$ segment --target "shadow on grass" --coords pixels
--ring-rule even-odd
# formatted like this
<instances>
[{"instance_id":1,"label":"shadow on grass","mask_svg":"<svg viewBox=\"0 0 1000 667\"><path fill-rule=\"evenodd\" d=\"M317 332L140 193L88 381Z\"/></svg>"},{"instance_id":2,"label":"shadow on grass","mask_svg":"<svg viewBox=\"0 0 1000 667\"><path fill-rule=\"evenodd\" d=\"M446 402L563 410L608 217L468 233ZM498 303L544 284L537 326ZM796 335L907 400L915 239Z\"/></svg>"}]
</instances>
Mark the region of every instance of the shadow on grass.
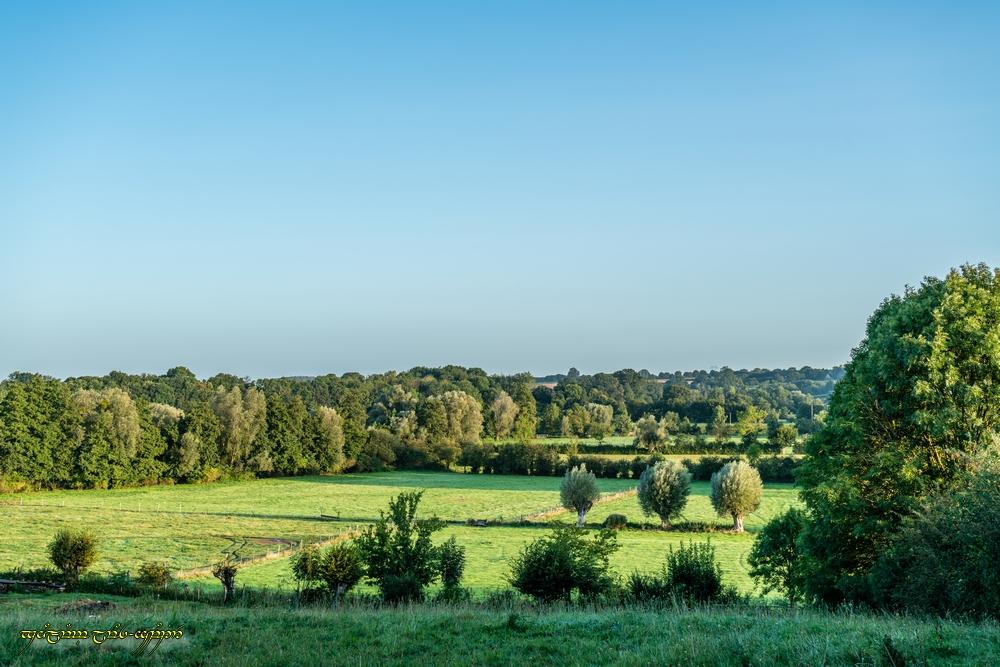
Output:
<instances>
[{"instance_id":1,"label":"shadow on grass","mask_svg":"<svg viewBox=\"0 0 1000 667\"><path fill-rule=\"evenodd\" d=\"M411 487L421 489L452 489L534 491L541 492L558 491L561 478L553 476L533 476L486 474L474 474L445 471L416 471L402 470L385 472L353 473L313 476L271 478L275 480L351 486ZM635 484L635 480L601 480L623 485Z\"/></svg>"}]
</instances>

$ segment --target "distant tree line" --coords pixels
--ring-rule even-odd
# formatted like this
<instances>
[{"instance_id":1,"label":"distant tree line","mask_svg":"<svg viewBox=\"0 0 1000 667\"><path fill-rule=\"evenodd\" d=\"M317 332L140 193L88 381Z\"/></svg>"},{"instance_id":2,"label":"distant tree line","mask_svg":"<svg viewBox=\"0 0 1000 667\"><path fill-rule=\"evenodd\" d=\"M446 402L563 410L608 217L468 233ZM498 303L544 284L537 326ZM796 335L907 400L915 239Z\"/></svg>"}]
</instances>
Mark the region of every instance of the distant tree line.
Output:
<instances>
[{"instance_id":1,"label":"distant tree line","mask_svg":"<svg viewBox=\"0 0 1000 667\"><path fill-rule=\"evenodd\" d=\"M723 453L730 436L789 443L823 421L824 397L840 369L761 372L724 370L671 375L664 380L631 370L569 377L550 388L529 375L489 375L480 369L446 366L364 376L354 373L306 378L248 379L222 373L201 381L185 367L172 368L163 375L112 373L99 377L78 377L59 380L31 373L15 373L0 384L0 483L7 489L49 487L82 488L122 487L163 482L203 482L226 478L366 471L396 468L437 468L452 466L482 443L529 442L540 434L602 439L612 434L636 436L634 451L650 453L666 449ZM797 429L782 442L776 435L778 428Z\"/></svg>"}]
</instances>

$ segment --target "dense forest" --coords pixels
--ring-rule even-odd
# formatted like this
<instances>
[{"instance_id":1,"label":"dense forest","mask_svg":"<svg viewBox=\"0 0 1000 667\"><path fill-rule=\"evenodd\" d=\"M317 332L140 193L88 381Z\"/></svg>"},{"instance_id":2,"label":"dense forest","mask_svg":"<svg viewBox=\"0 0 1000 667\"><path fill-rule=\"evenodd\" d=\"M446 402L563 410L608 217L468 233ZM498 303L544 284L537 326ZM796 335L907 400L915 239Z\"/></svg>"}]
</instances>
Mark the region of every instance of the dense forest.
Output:
<instances>
[{"instance_id":1,"label":"dense forest","mask_svg":"<svg viewBox=\"0 0 1000 667\"><path fill-rule=\"evenodd\" d=\"M174 481L195 482L247 476L289 475L402 468L445 467L462 461L463 447L472 449L483 440L527 442L539 436L604 439L610 435L635 436L634 446L652 451L687 451L711 438L720 443L737 434L750 443L766 433L778 442L790 442L819 428L825 413L826 401L843 369L722 370L654 374L632 370L584 375L572 368L568 374L545 378L491 375L480 369L446 366L364 376L354 373L313 377L251 380L222 373L202 381L185 367L172 368L163 375L112 373L105 376L58 379L18 372L0 384L0 480L7 489L47 487L105 488Z\"/></svg>"}]
</instances>

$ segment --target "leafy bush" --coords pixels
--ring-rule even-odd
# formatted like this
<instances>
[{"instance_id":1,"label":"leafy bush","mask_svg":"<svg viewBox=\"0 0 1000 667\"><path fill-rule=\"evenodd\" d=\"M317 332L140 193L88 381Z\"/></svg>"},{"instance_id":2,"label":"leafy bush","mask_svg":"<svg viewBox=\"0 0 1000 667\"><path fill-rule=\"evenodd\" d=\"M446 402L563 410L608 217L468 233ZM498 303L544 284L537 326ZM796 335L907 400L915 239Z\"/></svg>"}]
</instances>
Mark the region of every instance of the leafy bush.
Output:
<instances>
[{"instance_id":1,"label":"leafy bush","mask_svg":"<svg viewBox=\"0 0 1000 667\"><path fill-rule=\"evenodd\" d=\"M942 495L927 502L921 511L906 519L887 550L878 560L870 576L876 604L894 610L1000 619L1000 589L996 586L1000 577L1000 470L991 469L977 474L966 487L955 493Z\"/></svg>"},{"instance_id":2,"label":"leafy bush","mask_svg":"<svg viewBox=\"0 0 1000 667\"><path fill-rule=\"evenodd\" d=\"M69 583L75 583L79 578L80 574L93 564L97 557L97 540L90 531L75 531L68 529L63 529L57 532L53 540L49 543L48 548L50 559L53 563L64 575Z\"/></svg>"},{"instance_id":3,"label":"leafy bush","mask_svg":"<svg viewBox=\"0 0 1000 667\"><path fill-rule=\"evenodd\" d=\"M638 602L662 601L671 599L671 591L665 577L660 574L646 574L634 572L627 578L626 589L630 600Z\"/></svg>"},{"instance_id":4,"label":"leafy bush","mask_svg":"<svg viewBox=\"0 0 1000 667\"><path fill-rule=\"evenodd\" d=\"M721 568L715 558L715 549L709 542L701 543L692 542L687 545L681 544L676 550L670 545L662 572L653 575L631 574L628 583L628 592L631 599L638 601L657 601L670 600L675 602L694 603L732 602L740 598L735 588L723 585Z\"/></svg>"},{"instance_id":5,"label":"leafy bush","mask_svg":"<svg viewBox=\"0 0 1000 667\"><path fill-rule=\"evenodd\" d=\"M646 469L641 475L637 492L638 502L645 515L659 515L663 527L668 528L671 520L680 515L687 503L690 490L691 475L683 465L675 461L663 460Z\"/></svg>"},{"instance_id":6,"label":"leafy bush","mask_svg":"<svg viewBox=\"0 0 1000 667\"><path fill-rule=\"evenodd\" d=\"M170 584L173 580L173 575L165 562L146 562L140 566L137 580L140 584L157 588L164 588Z\"/></svg>"},{"instance_id":7,"label":"leafy bush","mask_svg":"<svg viewBox=\"0 0 1000 667\"><path fill-rule=\"evenodd\" d=\"M353 543L345 541L331 545L325 552L315 547L307 547L293 556L291 560L293 575L296 580L307 585L320 585L328 592L333 594L337 599L356 585L365 572L357 547Z\"/></svg>"},{"instance_id":8,"label":"leafy bush","mask_svg":"<svg viewBox=\"0 0 1000 667\"><path fill-rule=\"evenodd\" d=\"M439 548L440 575L442 583L445 588L455 588L460 586L465 566L465 549L458 544L453 536L448 541L444 542Z\"/></svg>"},{"instance_id":9,"label":"leafy bush","mask_svg":"<svg viewBox=\"0 0 1000 667\"><path fill-rule=\"evenodd\" d=\"M728 463L718 472L711 476L711 503L719 516L731 515L734 521L733 530L737 532L744 532L744 516L759 509L762 496L762 481L756 469L741 460Z\"/></svg>"},{"instance_id":10,"label":"leafy bush","mask_svg":"<svg viewBox=\"0 0 1000 667\"><path fill-rule=\"evenodd\" d=\"M319 572L321 567L322 555L319 548L310 544L291 556L290 561L293 578L301 585L311 586L317 584L320 580Z\"/></svg>"},{"instance_id":11,"label":"leafy bush","mask_svg":"<svg viewBox=\"0 0 1000 667\"><path fill-rule=\"evenodd\" d=\"M664 574L667 585L675 598L687 601L707 602L719 599L723 595L722 574L721 567L715 559L715 550L710 542L698 543L691 542L687 547L683 543L675 550L671 544L667 554Z\"/></svg>"},{"instance_id":12,"label":"leafy bush","mask_svg":"<svg viewBox=\"0 0 1000 667\"><path fill-rule=\"evenodd\" d=\"M416 511L423 492L405 492L389 502L389 513L380 512L380 519L357 538L357 544L361 558L365 565L368 579L378 587L384 600L391 602L422 600L424 588L438 578L440 561L439 550L431 543L431 534L444 527L444 523L437 519L416 519Z\"/></svg>"},{"instance_id":13,"label":"leafy bush","mask_svg":"<svg viewBox=\"0 0 1000 667\"><path fill-rule=\"evenodd\" d=\"M613 513L608 515L603 523L604 528L617 530L625 528L628 523L627 517L625 515L617 513Z\"/></svg>"},{"instance_id":14,"label":"leafy bush","mask_svg":"<svg viewBox=\"0 0 1000 667\"><path fill-rule=\"evenodd\" d=\"M584 599L594 599L611 592L616 583L610 571L609 558L618 548L616 536L612 530L603 530L591 540L587 540L587 532L581 528L566 526L558 526L549 535L538 538L527 544L511 563L511 573L508 579L514 588L541 601L571 600L574 590Z\"/></svg>"},{"instance_id":15,"label":"leafy bush","mask_svg":"<svg viewBox=\"0 0 1000 667\"><path fill-rule=\"evenodd\" d=\"M798 545L798 541L807 524L807 515L796 507L791 509L768 522L756 538L747 560L750 567L750 575L762 584L764 594L774 591L780 591L786 596L793 607L800 598L802 591L802 563Z\"/></svg>"},{"instance_id":16,"label":"leafy bush","mask_svg":"<svg viewBox=\"0 0 1000 667\"><path fill-rule=\"evenodd\" d=\"M567 470L560 486L560 499L563 507L577 512L577 526L582 528L587 513L600 495L594 473L588 472L585 463L580 466Z\"/></svg>"},{"instance_id":17,"label":"leafy bush","mask_svg":"<svg viewBox=\"0 0 1000 667\"><path fill-rule=\"evenodd\" d=\"M327 550L322 561L320 575L328 590L338 597L355 586L364 574L364 569L357 547L351 542L346 541L331 545Z\"/></svg>"}]
</instances>

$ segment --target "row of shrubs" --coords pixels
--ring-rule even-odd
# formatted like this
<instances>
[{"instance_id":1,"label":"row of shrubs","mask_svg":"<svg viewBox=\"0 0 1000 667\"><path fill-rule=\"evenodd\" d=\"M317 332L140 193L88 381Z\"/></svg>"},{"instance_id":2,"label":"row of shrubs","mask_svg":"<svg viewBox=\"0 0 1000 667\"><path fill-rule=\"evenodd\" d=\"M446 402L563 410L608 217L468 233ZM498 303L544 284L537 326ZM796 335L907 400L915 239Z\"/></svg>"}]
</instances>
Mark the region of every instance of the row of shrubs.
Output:
<instances>
[{"instance_id":1,"label":"row of shrubs","mask_svg":"<svg viewBox=\"0 0 1000 667\"><path fill-rule=\"evenodd\" d=\"M570 455L564 458L551 446L531 444L506 444L498 446L478 444L468 444L463 447L459 462L472 474L502 474L548 476L564 476L567 470L583 465L598 478L638 479L646 468L665 458L661 455L637 456L630 459L615 457L588 455ZM766 457L752 461L757 468L763 481L793 483L798 460L792 457ZM707 456L696 459L684 459L682 463L696 481L709 481L712 475L737 456Z\"/></svg>"},{"instance_id":2,"label":"row of shrubs","mask_svg":"<svg viewBox=\"0 0 1000 667\"><path fill-rule=\"evenodd\" d=\"M666 446L666 451L675 450L682 454L703 454L733 456L737 456L745 452L745 447L740 443L725 439L721 440L708 438L703 435L695 436L681 435L676 437L672 446ZM575 442L571 441L553 444L537 443L538 446L548 447L564 455L582 454L595 455L599 454L648 455L657 451L663 454L663 446L653 451L640 447L635 444L616 444L604 442Z\"/></svg>"}]
</instances>

